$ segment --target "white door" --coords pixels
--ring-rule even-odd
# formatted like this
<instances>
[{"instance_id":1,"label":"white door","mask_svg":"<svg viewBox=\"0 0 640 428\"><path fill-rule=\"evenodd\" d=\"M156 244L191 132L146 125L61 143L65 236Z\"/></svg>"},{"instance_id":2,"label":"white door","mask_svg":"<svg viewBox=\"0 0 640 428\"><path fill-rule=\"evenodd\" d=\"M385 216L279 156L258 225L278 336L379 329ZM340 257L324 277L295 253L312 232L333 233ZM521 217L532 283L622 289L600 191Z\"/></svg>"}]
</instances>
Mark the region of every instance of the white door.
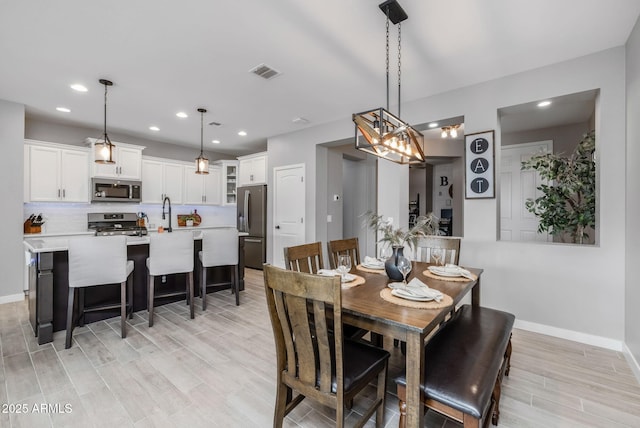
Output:
<instances>
[{"instance_id":1,"label":"white door","mask_svg":"<svg viewBox=\"0 0 640 428\"><path fill-rule=\"evenodd\" d=\"M60 159L61 151L56 148L36 146L31 146L30 153L30 200L34 202L57 201L61 198L61 188L59 178Z\"/></svg>"},{"instance_id":2,"label":"white door","mask_svg":"<svg viewBox=\"0 0 640 428\"><path fill-rule=\"evenodd\" d=\"M305 171L304 164L293 165L274 168L274 209L273 224L274 228L273 239L273 264L280 267L285 267L283 248L305 243Z\"/></svg>"},{"instance_id":3,"label":"white door","mask_svg":"<svg viewBox=\"0 0 640 428\"><path fill-rule=\"evenodd\" d=\"M220 205L222 201L221 196L221 189L222 171L221 167L217 166L213 166L209 168L209 174L204 176L204 200L205 204L210 205Z\"/></svg>"},{"instance_id":4,"label":"white door","mask_svg":"<svg viewBox=\"0 0 640 428\"><path fill-rule=\"evenodd\" d=\"M184 204L200 204L204 203L204 184L203 175L195 174L196 166L184 166L184 185L185 183L184 200Z\"/></svg>"},{"instance_id":5,"label":"white door","mask_svg":"<svg viewBox=\"0 0 640 428\"><path fill-rule=\"evenodd\" d=\"M500 239L507 241L552 241L549 233L538 233L538 218L525 208L525 200L538 198L542 193L536 188L544 182L535 170L521 170L521 162L528 160L531 156L542 153L553 153L553 140L504 146L501 150L500 198L501 221L500 226Z\"/></svg>"},{"instance_id":6,"label":"white door","mask_svg":"<svg viewBox=\"0 0 640 428\"><path fill-rule=\"evenodd\" d=\"M118 166L117 173L118 177L124 179L133 179L137 180L141 179L141 160L142 154L141 150L116 145L117 155L116 165Z\"/></svg>"}]
</instances>

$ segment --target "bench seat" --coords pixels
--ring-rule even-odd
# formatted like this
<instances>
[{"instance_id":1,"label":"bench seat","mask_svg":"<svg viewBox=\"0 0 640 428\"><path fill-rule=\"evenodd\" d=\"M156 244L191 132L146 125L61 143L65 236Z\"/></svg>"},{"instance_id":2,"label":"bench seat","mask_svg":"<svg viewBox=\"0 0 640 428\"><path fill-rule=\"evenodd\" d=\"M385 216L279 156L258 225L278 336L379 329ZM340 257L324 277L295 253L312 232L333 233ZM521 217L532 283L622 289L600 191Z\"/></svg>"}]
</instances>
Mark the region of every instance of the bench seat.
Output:
<instances>
[{"instance_id":1,"label":"bench seat","mask_svg":"<svg viewBox=\"0 0 640 428\"><path fill-rule=\"evenodd\" d=\"M424 395L424 405L459 421L466 427L482 426L488 415L493 414L493 422L497 424L498 413L492 414L494 405L499 404L500 383L503 375L508 374L509 358L511 349L510 342L511 332L515 318L511 313L464 304L438 331L425 346L425 375L421 385ZM401 414L400 423L401 428L405 425L406 377L402 376L396 379Z\"/></svg>"}]
</instances>

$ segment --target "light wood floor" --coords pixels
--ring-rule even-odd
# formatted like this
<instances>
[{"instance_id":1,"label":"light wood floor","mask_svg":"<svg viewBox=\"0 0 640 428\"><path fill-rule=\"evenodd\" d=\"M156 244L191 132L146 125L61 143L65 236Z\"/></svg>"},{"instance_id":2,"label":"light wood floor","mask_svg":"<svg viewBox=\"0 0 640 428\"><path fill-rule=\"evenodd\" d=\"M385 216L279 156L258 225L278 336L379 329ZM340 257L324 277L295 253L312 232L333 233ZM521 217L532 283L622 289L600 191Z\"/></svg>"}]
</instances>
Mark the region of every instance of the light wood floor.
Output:
<instances>
[{"instance_id":1,"label":"light wood floor","mask_svg":"<svg viewBox=\"0 0 640 428\"><path fill-rule=\"evenodd\" d=\"M129 326L127 339L119 338L119 317L74 330L74 343L71 349L64 351L64 331L56 333L53 344L36 345L28 319L28 310L25 302L0 305L0 427L206 427L268 427L272 425L275 355L270 323L266 311L261 271L247 270L245 291L241 292L241 305L237 308L229 291L209 294L207 312L197 311L195 320L189 320L187 306L180 302L157 308L154 328L147 328L146 312L139 312ZM514 333L511 376L504 381L499 427L640 427L640 388L622 354L516 329ZM287 417L286 427L328 427L333 425L334 412L306 400ZM396 427L398 420L397 405L392 378L402 369L403 359L398 349L392 349L386 427ZM425 426L447 428L459 425L429 411ZM358 412L375 393L372 387L354 402L353 412Z\"/></svg>"}]
</instances>

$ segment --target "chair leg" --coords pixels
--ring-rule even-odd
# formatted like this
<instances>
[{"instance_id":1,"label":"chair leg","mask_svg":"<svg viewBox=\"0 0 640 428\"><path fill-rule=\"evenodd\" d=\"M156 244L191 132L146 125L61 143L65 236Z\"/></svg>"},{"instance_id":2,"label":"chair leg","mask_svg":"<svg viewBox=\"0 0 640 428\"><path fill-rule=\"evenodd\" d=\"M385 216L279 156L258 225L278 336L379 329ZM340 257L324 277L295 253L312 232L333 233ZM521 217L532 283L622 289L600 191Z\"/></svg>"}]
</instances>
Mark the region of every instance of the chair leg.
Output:
<instances>
[{"instance_id":1,"label":"chair leg","mask_svg":"<svg viewBox=\"0 0 640 428\"><path fill-rule=\"evenodd\" d=\"M134 310L133 289L133 273L127 278L128 290L129 314L129 319L133 319Z\"/></svg>"},{"instance_id":2,"label":"chair leg","mask_svg":"<svg viewBox=\"0 0 640 428\"><path fill-rule=\"evenodd\" d=\"M81 287L78 291L78 326L83 327L84 327L85 321L85 313L84 309L85 295L85 289Z\"/></svg>"},{"instance_id":3,"label":"chair leg","mask_svg":"<svg viewBox=\"0 0 640 428\"><path fill-rule=\"evenodd\" d=\"M235 292L236 306L239 306L240 303L239 298L239 269L238 265L234 265L232 268L232 277L233 285Z\"/></svg>"},{"instance_id":4,"label":"chair leg","mask_svg":"<svg viewBox=\"0 0 640 428\"><path fill-rule=\"evenodd\" d=\"M385 368L379 373L377 381L377 400L380 402L376 411L376 428L382 428L385 423L384 412L385 414L385 400L387 381L387 375L388 365L385 361Z\"/></svg>"},{"instance_id":5,"label":"chair leg","mask_svg":"<svg viewBox=\"0 0 640 428\"><path fill-rule=\"evenodd\" d=\"M510 338L507 345L507 347L505 353L506 364L505 375L505 376L509 376L510 368L510 362L512 350L511 336Z\"/></svg>"},{"instance_id":6,"label":"chair leg","mask_svg":"<svg viewBox=\"0 0 640 428\"><path fill-rule=\"evenodd\" d=\"M205 311L206 309L206 298L207 294L206 285L206 267L202 266L201 275L201 288L202 306L202 310Z\"/></svg>"},{"instance_id":7,"label":"chair leg","mask_svg":"<svg viewBox=\"0 0 640 428\"><path fill-rule=\"evenodd\" d=\"M127 284L128 280L126 280L121 283L121 336L123 339L126 338L126 329L127 307Z\"/></svg>"},{"instance_id":8,"label":"chair leg","mask_svg":"<svg viewBox=\"0 0 640 428\"><path fill-rule=\"evenodd\" d=\"M147 289L148 297L148 313L149 327L153 327L153 322L154 300L154 275L148 275L148 285Z\"/></svg>"},{"instance_id":9,"label":"chair leg","mask_svg":"<svg viewBox=\"0 0 640 428\"><path fill-rule=\"evenodd\" d=\"M75 292L75 288L69 286L68 304L67 313L66 332L65 349L69 349L71 346L73 326L73 312Z\"/></svg>"},{"instance_id":10,"label":"chair leg","mask_svg":"<svg viewBox=\"0 0 640 428\"><path fill-rule=\"evenodd\" d=\"M283 422L285 416L289 393L289 388L283 383L278 378L278 385L276 394L276 398L274 415L273 428L282 428Z\"/></svg>"},{"instance_id":11,"label":"chair leg","mask_svg":"<svg viewBox=\"0 0 640 428\"><path fill-rule=\"evenodd\" d=\"M194 278L193 271L192 271L188 273L188 279L187 277L188 285L188 296L190 308L190 319L194 319L195 315L194 308Z\"/></svg>"}]
</instances>

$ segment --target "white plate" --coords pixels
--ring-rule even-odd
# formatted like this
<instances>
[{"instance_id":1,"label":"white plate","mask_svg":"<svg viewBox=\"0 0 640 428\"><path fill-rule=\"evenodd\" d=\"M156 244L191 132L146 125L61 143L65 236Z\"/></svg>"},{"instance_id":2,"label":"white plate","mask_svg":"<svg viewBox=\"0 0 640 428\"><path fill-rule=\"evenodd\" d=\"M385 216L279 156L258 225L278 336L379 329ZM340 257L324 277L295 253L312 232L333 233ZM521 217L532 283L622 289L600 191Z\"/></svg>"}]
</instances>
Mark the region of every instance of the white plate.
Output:
<instances>
[{"instance_id":1,"label":"white plate","mask_svg":"<svg viewBox=\"0 0 640 428\"><path fill-rule=\"evenodd\" d=\"M450 277L458 277L462 276L460 272L459 271L453 272L448 272L441 268L433 266L429 266L428 269L430 272L439 276Z\"/></svg>"},{"instance_id":2,"label":"white plate","mask_svg":"<svg viewBox=\"0 0 640 428\"><path fill-rule=\"evenodd\" d=\"M432 297L421 296L417 296L410 294L406 293L401 289L394 288L391 293L394 296L409 300L416 301L430 301L435 299Z\"/></svg>"}]
</instances>

